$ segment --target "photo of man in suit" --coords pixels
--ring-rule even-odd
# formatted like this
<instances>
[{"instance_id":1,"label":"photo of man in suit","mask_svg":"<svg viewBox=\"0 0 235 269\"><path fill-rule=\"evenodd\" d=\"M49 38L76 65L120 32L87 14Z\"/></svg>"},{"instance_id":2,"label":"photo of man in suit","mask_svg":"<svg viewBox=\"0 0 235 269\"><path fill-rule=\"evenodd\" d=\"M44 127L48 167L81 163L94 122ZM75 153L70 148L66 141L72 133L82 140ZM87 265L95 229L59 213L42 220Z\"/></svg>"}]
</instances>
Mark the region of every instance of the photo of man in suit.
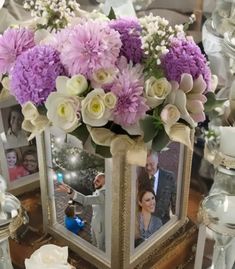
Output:
<instances>
[{"instance_id":1,"label":"photo of man in suit","mask_svg":"<svg viewBox=\"0 0 235 269\"><path fill-rule=\"evenodd\" d=\"M98 174L97 174L93 182L95 189L95 190L92 195L83 195L83 194L72 189L68 187L69 186L64 184L64 185L67 189L68 194L72 194L73 196L72 197L73 201L77 202L85 206L91 205L92 207L92 211L91 230L92 244L97 247L101 250L105 251L105 175L104 173L100 173Z\"/></svg>"},{"instance_id":2,"label":"photo of man in suit","mask_svg":"<svg viewBox=\"0 0 235 269\"><path fill-rule=\"evenodd\" d=\"M156 196L156 206L153 215L160 218L163 224L170 220L170 210L175 215L176 199L176 183L174 174L170 171L163 169L159 167L158 157L158 153L153 151L149 151L147 156L147 160L145 170L147 177L146 176L142 178L139 184L139 188L151 187L153 189Z\"/></svg>"}]
</instances>

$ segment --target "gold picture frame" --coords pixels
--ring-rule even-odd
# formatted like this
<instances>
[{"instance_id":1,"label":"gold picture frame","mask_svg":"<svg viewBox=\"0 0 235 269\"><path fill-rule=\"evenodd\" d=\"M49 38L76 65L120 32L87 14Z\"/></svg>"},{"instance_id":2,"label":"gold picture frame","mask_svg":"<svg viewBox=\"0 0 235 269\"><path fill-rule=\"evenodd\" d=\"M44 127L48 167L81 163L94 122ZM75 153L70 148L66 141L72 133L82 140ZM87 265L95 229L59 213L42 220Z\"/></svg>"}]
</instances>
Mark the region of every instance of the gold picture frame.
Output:
<instances>
[{"instance_id":1,"label":"gold picture frame","mask_svg":"<svg viewBox=\"0 0 235 269\"><path fill-rule=\"evenodd\" d=\"M40 174L41 195L42 199L43 215L44 230L57 238L83 258L87 260L98 268L107 269L122 269L141 268L147 263L152 260L155 255L159 252L163 243L167 240L174 240L174 235L187 221L187 212L189 189L191 170L192 152L182 145L182 160L181 164L182 176L179 201L180 209L176 220L171 223L160 233L156 236L151 237L148 242L143 244L144 247L137 248L133 253L133 244L132 240L133 228L133 197L131 196L133 180L129 180L133 177L133 165L127 164L125 155L117 155L105 161L106 168L105 173L111 180L108 187L110 191L107 199L109 207L105 213L108 225L106 235L108 238L108 242L105 253L93 246L88 244L82 240L76 238L60 226L54 220L56 219L54 206L53 195L51 191L50 180L48 176L48 165L46 160L49 153L48 149L49 145L48 138L53 129L48 129L45 133L37 137Z\"/></svg>"}]
</instances>

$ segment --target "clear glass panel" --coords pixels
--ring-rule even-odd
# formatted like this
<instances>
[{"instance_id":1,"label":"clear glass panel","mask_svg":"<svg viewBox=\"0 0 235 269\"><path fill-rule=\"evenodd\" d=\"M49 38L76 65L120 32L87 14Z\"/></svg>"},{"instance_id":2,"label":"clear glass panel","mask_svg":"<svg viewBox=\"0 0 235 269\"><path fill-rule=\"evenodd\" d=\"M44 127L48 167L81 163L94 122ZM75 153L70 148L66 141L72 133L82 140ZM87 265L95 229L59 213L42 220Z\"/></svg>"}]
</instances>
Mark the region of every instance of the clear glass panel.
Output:
<instances>
[{"instance_id":1,"label":"clear glass panel","mask_svg":"<svg viewBox=\"0 0 235 269\"><path fill-rule=\"evenodd\" d=\"M235 12L234 6L235 8L235 2L232 0L217 0L216 3L216 7L213 12L212 15L213 26L217 32L223 36L225 32L232 32L234 31L235 19L235 15L234 10Z\"/></svg>"},{"instance_id":2,"label":"clear glass panel","mask_svg":"<svg viewBox=\"0 0 235 269\"><path fill-rule=\"evenodd\" d=\"M180 168L182 164L181 148L179 143L171 143L166 151L158 154L149 152L147 159L146 167L137 167L134 172L135 174L135 196L134 200L135 208L135 225L134 246L136 247L151 238L162 233L165 229L169 229L169 225L177 220L179 215L179 203L181 190L182 170Z\"/></svg>"},{"instance_id":3,"label":"clear glass panel","mask_svg":"<svg viewBox=\"0 0 235 269\"><path fill-rule=\"evenodd\" d=\"M95 246L97 249L107 253L106 245L110 243L106 235L111 228L105 226L110 225L110 221L106 219L106 209L110 210L110 206L106 202L106 177L105 164L107 160L95 154L91 154L84 150L80 141L70 135L58 135L50 134L50 149L51 155L48 161L49 181L49 192L52 198L53 196L52 215L53 217L52 226L57 227L63 227L63 231L68 233L76 239L78 239L78 245L86 241L91 247ZM110 187L111 177L109 176L107 185Z\"/></svg>"}]
</instances>

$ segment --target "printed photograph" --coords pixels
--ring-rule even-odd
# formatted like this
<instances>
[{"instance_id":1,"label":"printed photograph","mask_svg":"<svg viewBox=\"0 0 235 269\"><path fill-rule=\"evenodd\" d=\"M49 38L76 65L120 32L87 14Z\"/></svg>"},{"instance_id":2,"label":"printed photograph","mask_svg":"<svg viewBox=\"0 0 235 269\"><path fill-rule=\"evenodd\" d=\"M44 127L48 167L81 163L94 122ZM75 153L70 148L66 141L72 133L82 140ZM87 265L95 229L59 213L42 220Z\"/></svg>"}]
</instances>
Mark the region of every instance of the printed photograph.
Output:
<instances>
[{"instance_id":1,"label":"printed photograph","mask_svg":"<svg viewBox=\"0 0 235 269\"><path fill-rule=\"evenodd\" d=\"M37 156L36 145L32 145L32 146L21 147L17 148L13 148L5 150L5 155L8 169L9 181L12 182L24 178L24 177L38 172L38 160Z\"/></svg>"},{"instance_id":2,"label":"printed photograph","mask_svg":"<svg viewBox=\"0 0 235 269\"><path fill-rule=\"evenodd\" d=\"M65 227L65 228L76 236L79 236L99 249L105 252L105 176L104 172L105 166L104 159L98 156L88 153L85 151L67 144L58 145L55 141L57 141L52 136L52 154L53 168L51 171L54 182L54 187L56 214L57 222Z\"/></svg>"},{"instance_id":3,"label":"printed photograph","mask_svg":"<svg viewBox=\"0 0 235 269\"><path fill-rule=\"evenodd\" d=\"M137 167L136 176L137 174L136 185L136 222L135 243L135 247L139 246L143 242L158 231L164 228L164 226L176 213L176 205L177 183L178 179L177 177L178 173L179 155L179 143L170 143L168 150L159 153L149 149L147 156L146 165L145 167Z\"/></svg>"},{"instance_id":4,"label":"printed photograph","mask_svg":"<svg viewBox=\"0 0 235 269\"><path fill-rule=\"evenodd\" d=\"M21 111L21 106L19 105L15 105L6 108L2 108L1 111L2 121L5 135L4 148L9 149L21 147L29 145L29 142L27 138L27 132L23 130L21 126L23 121L23 115Z\"/></svg>"}]
</instances>

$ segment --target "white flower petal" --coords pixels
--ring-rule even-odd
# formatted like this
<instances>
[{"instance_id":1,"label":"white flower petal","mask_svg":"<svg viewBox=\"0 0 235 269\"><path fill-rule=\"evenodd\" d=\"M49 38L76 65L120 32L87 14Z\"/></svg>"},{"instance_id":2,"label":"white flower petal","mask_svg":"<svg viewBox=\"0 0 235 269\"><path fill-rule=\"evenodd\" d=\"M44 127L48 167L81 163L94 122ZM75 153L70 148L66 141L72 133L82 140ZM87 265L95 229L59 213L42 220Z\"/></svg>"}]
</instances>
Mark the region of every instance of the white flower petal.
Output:
<instances>
[{"instance_id":1,"label":"white flower petal","mask_svg":"<svg viewBox=\"0 0 235 269\"><path fill-rule=\"evenodd\" d=\"M193 88L191 92L192 93L202 93L206 90L207 86L207 85L205 81L202 76L201 74L197 79L195 79L193 84Z\"/></svg>"},{"instance_id":2,"label":"white flower petal","mask_svg":"<svg viewBox=\"0 0 235 269\"><path fill-rule=\"evenodd\" d=\"M183 90L186 93L190 91L191 91L191 90L193 87L193 79L191 75L186 73L185 73L181 75L181 80L179 85L179 89Z\"/></svg>"},{"instance_id":3,"label":"white flower petal","mask_svg":"<svg viewBox=\"0 0 235 269\"><path fill-rule=\"evenodd\" d=\"M67 82L69 79L68 77L64 76L58 76L56 79L56 88L58 93L65 94L66 92L66 86Z\"/></svg>"},{"instance_id":4,"label":"white flower petal","mask_svg":"<svg viewBox=\"0 0 235 269\"><path fill-rule=\"evenodd\" d=\"M188 112L186 108L186 101L187 103L186 94L181 90L177 90L176 93L174 105L178 108L181 114L181 116L180 117L186 121L193 127L195 127L197 125L191 117Z\"/></svg>"}]
</instances>

